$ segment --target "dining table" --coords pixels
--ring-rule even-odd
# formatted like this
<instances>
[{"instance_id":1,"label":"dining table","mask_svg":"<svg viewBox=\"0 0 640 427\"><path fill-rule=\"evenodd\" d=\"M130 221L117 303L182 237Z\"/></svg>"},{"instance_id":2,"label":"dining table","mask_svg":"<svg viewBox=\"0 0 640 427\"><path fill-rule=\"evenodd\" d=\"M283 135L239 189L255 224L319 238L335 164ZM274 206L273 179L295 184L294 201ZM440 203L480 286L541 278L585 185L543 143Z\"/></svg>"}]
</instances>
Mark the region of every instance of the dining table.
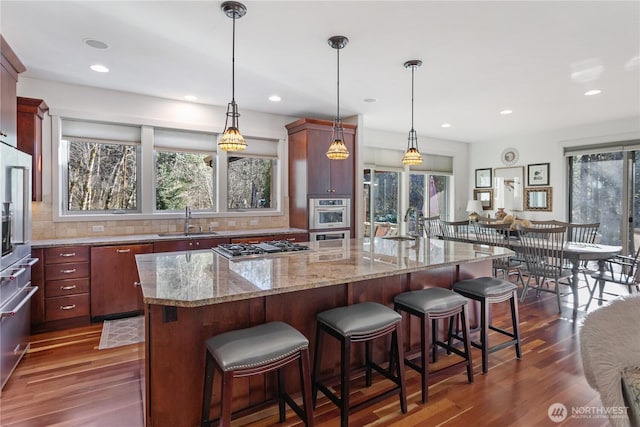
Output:
<instances>
[{"instance_id":1,"label":"dining table","mask_svg":"<svg viewBox=\"0 0 640 427\"><path fill-rule=\"evenodd\" d=\"M577 316L579 304L579 293L578 291L580 267L583 261L597 261L600 274L604 273L606 261L611 258L621 253L623 247L596 243L591 243L573 242L569 241L564 243L563 248L564 259L568 260L571 264L571 268L572 276L569 284L573 297L573 319ZM507 242L506 246L518 253L522 253L522 246L520 240L514 235L507 237ZM473 232L469 232L467 236L469 242L480 243Z\"/></svg>"}]
</instances>

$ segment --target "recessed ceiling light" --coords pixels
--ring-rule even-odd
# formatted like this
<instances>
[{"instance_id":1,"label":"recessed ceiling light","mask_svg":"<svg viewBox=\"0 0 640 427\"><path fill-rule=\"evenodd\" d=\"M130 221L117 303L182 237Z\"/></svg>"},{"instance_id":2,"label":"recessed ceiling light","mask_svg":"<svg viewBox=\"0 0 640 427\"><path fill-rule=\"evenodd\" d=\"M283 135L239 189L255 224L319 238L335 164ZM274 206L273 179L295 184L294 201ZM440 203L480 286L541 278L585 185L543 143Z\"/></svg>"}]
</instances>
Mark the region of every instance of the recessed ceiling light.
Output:
<instances>
[{"instance_id":1,"label":"recessed ceiling light","mask_svg":"<svg viewBox=\"0 0 640 427\"><path fill-rule=\"evenodd\" d=\"M445 123L441 124L441 127L444 128L450 128L451 126L451 124L449 123Z\"/></svg>"},{"instance_id":2,"label":"recessed ceiling light","mask_svg":"<svg viewBox=\"0 0 640 427\"><path fill-rule=\"evenodd\" d=\"M91 70L102 73L106 73L110 71L109 70L106 66L99 64L95 64L90 66Z\"/></svg>"},{"instance_id":3,"label":"recessed ceiling light","mask_svg":"<svg viewBox=\"0 0 640 427\"><path fill-rule=\"evenodd\" d=\"M508 115L513 113L513 111L508 109L507 109L500 111L500 114L503 115Z\"/></svg>"},{"instance_id":4,"label":"recessed ceiling light","mask_svg":"<svg viewBox=\"0 0 640 427\"><path fill-rule=\"evenodd\" d=\"M275 94L268 97L269 101L274 102L279 102L281 101L281 97Z\"/></svg>"},{"instance_id":5,"label":"recessed ceiling light","mask_svg":"<svg viewBox=\"0 0 640 427\"><path fill-rule=\"evenodd\" d=\"M82 40L87 45L93 48L100 49L108 49L109 45L99 40L88 38Z\"/></svg>"},{"instance_id":6,"label":"recessed ceiling light","mask_svg":"<svg viewBox=\"0 0 640 427\"><path fill-rule=\"evenodd\" d=\"M377 98L366 98L365 97L364 102L371 103L377 102Z\"/></svg>"},{"instance_id":7,"label":"recessed ceiling light","mask_svg":"<svg viewBox=\"0 0 640 427\"><path fill-rule=\"evenodd\" d=\"M601 90L595 89L587 91L583 94L586 96L589 96L596 95L601 93Z\"/></svg>"},{"instance_id":8,"label":"recessed ceiling light","mask_svg":"<svg viewBox=\"0 0 640 427\"><path fill-rule=\"evenodd\" d=\"M188 94L190 95L185 95L184 98L185 100L190 101L196 101L198 98L196 96L192 95Z\"/></svg>"}]
</instances>

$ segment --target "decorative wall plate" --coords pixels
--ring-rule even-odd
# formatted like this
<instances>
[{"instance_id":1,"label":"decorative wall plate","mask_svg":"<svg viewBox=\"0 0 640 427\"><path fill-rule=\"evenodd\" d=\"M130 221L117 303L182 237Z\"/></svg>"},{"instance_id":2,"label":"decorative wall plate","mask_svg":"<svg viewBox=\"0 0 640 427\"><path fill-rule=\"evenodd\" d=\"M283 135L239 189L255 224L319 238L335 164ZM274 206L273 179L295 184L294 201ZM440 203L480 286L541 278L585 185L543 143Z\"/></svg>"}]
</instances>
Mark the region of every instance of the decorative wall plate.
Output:
<instances>
[{"instance_id":1,"label":"decorative wall plate","mask_svg":"<svg viewBox=\"0 0 640 427\"><path fill-rule=\"evenodd\" d=\"M503 163L504 164L508 166L514 165L517 161L519 157L519 155L518 151L514 148L508 148L503 151L501 155L501 159Z\"/></svg>"}]
</instances>

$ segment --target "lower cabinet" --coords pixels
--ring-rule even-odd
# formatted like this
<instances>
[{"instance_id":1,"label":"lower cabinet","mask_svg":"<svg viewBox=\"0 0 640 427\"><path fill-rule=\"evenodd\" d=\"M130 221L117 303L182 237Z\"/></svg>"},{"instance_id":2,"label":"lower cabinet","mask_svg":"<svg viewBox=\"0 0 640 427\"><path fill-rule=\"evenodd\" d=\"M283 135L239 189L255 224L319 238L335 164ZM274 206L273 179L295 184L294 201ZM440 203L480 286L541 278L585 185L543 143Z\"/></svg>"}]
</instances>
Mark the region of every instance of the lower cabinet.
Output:
<instances>
[{"instance_id":1,"label":"lower cabinet","mask_svg":"<svg viewBox=\"0 0 640 427\"><path fill-rule=\"evenodd\" d=\"M230 238L197 238L195 239L190 239L176 240L153 242L153 252L167 252L191 250L208 249L215 247L221 244L226 244L230 243Z\"/></svg>"},{"instance_id":2,"label":"lower cabinet","mask_svg":"<svg viewBox=\"0 0 640 427\"><path fill-rule=\"evenodd\" d=\"M138 285L139 279L135 258L135 254L149 253L153 252L153 244L102 246L91 248L91 318L96 321L102 320L136 312L141 312L144 308L141 289Z\"/></svg>"}]
</instances>

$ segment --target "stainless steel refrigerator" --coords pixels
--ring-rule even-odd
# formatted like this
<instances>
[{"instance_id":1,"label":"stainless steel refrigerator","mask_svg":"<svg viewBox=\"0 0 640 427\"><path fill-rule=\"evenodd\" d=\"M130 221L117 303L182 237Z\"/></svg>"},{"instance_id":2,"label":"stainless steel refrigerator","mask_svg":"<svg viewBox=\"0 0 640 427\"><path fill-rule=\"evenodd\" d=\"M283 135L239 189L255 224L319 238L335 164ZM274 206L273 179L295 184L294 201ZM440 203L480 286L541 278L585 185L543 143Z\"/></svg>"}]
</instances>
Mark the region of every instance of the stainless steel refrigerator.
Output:
<instances>
[{"instance_id":1,"label":"stainless steel refrigerator","mask_svg":"<svg viewBox=\"0 0 640 427\"><path fill-rule=\"evenodd\" d=\"M29 348L30 328L30 299L38 288L31 285L31 267L39 260L31 258L31 156L22 152L11 146L0 142L0 200L2 212L2 255L0 259L0 392L18 363Z\"/></svg>"}]
</instances>

